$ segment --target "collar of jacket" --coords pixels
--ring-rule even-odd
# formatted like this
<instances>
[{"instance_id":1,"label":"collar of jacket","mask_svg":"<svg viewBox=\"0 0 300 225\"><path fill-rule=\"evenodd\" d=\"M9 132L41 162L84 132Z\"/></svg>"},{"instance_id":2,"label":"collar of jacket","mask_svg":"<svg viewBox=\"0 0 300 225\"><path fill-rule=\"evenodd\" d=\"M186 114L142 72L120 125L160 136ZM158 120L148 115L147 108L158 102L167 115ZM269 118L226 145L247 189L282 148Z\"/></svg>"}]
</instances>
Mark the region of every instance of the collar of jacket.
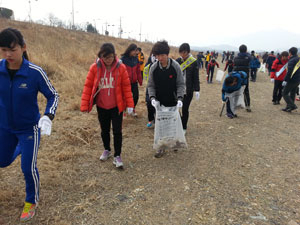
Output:
<instances>
[{"instance_id":1,"label":"collar of jacket","mask_svg":"<svg viewBox=\"0 0 300 225\"><path fill-rule=\"evenodd\" d=\"M166 69L169 69L171 64L171 58L168 58L168 63ZM158 62L160 69L164 69L163 68L160 62L158 60Z\"/></svg>"},{"instance_id":2,"label":"collar of jacket","mask_svg":"<svg viewBox=\"0 0 300 225\"><path fill-rule=\"evenodd\" d=\"M247 57L251 56L247 53L238 53L238 56L244 57L249 56Z\"/></svg>"},{"instance_id":3,"label":"collar of jacket","mask_svg":"<svg viewBox=\"0 0 300 225\"><path fill-rule=\"evenodd\" d=\"M23 61L21 66L19 70L17 71L16 75L25 76L25 77L29 76L29 61L27 60L23 57ZM8 71L6 65L7 60L3 59L0 62L0 72L3 72L8 74Z\"/></svg>"},{"instance_id":4,"label":"collar of jacket","mask_svg":"<svg viewBox=\"0 0 300 225\"><path fill-rule=\"evenodd\" d=\"M134 56L127 57L129 56L123 56L121 59L123 63L124 64L128 66L133 67L137 65L138 63L139 65L138 58Z\"/></svg>"},{"instance_id":5,"label":"collar of jacket","mask_svg":"<svg viewBox=\"0 0 300 225\"><path fill-rule=\"evenodd\" d=\"M115 70L121 63L121 62L116 56L115 59L109 71L111 71L111 72ZM103 60L100 58L99 57L96 61L97 67L99 67L99 66L106 69L106 67Z\"/></svg>"}]
</instances>

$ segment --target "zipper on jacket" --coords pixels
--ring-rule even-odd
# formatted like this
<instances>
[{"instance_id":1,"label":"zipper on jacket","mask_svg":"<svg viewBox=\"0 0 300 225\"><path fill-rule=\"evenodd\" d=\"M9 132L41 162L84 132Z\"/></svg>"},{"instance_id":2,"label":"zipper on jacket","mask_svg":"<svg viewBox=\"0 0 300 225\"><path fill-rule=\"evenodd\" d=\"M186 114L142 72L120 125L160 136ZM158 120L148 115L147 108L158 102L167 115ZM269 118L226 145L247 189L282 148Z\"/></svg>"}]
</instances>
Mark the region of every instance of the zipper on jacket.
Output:
<instances>
[{"instance_id":1,"label":"zipper on jacket","mask_svg":"<svg viewBox=\"0 0 300 225\"><path fill-rule=\"evenodd\" d=\"M10 125L13 129L14 128L14 124L13 120L14 122L13 113L14 115L13 108L13 84L14 78L10 80L10 105L9 109L10 108L9 112L10 112L8 116L9 116L9 127Z\"/></svg>"}]
</instances>

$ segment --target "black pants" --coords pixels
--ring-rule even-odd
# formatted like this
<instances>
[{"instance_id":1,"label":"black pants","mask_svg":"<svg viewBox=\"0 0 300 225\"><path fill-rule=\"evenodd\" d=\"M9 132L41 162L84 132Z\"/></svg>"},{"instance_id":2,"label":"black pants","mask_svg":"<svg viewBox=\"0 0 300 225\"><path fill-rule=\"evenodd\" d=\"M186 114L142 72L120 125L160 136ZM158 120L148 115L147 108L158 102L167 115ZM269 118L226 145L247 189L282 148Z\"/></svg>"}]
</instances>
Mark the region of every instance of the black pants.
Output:
<instances>
[{"instance_id":1,"label":"black pants","mask_svg":"<svg viewBox=\"0 0 300 225\"><path fill-rule=\"evenodd\" d=\"M283 97L287 104L288 109L289 108L293 108L296 107L295 103L294 103L297 90L299 83L300 82L294 82L289 81L286 85L283 90Z\"/></svg>"},{"instance_id":2,"label":"black pants","mask_svg":"<svg viewBox=\"0 0 300 225\"><path fill-rule=\"evenodd\" d=\"M211 67L208 73L208 81L211 83L213 79L214 71L214 67ZM209 76L209 74L210 74L210 75Z\"/></svg>"},{"instance_id":3,"label":"black pants","mask_svg":"<svg viewBox=\"0 0 300 225\"><path fill-rule=\"evenodd\" d=\"M182 120L183 129L187 129L187 124L189 116L189 107L193 97L193 92L188 92L185 96L184 94L183 103L181 120Z\"/></svg>"},{"instance_id":4,"label":"black pants","mask_svg":"<svg viewBox=\"0 0 300 225\"><path fill-rule=\"evenodd\" d=\"M113 133L114 145L114 149L115 151L114 156L120 156L121 152L122 142L122 127L123 113L119 113L118 108L116 107L112 109L107 110L99 107L97 107L98 117L99 123L100 121L101 131L101 135L103 143L105 149L110 151L111 150L110 145L110 132L111 124L112 122Z\"/></svg>"},{"instance_id":5,"label":"black pants","mask_svg":"<svg viewBox=\"0 0 300 225\"><path fill-rule=\"evenodd\" d=\"M203 61L201 61L203 60L199 61L199 66L198 64L199 69L203 68Z\"/></svg>"},{"instance_id":6,"label":"black pants","mask_svg":"<svg viewBox=\"0 0 300 225\"><path fill-rule=\"evenodd\" d=\"M151 101L149 97L148 89L146 87L146 98L145 98L147 106L148 116L148 121L150 122L154 120L155 119L154 114L155 116L155 108L152 106Z\"/></svg>"},{"instance_id":7,"label":"black pants","mask_svg":"<svg viewBox=\"0 0 300 225\"><path fill-rule=\"evenodd\" d=\"M132 83L131 86L132 93L134 102L134 106L135 108L138 102L139 96L139 94L138 83L136 82L137 83Z\"/></svg>"},{"instance_id":8,"label":"black pants","mask_svg":"<svg viewBox=\"0 0 300 225\"><path fill-rule=\"evenodd\" d=\"M282 98L282 91L283 87L282 85L283 81L277 80L274 81L273 97L272 102L280 102L281 98Z\"/></svg>"},{"instance_id":9,"label":"black pants","mask_svg":"<svg viewBox=\"0 0 300 225\"><path fill-rule=\"evenodd\" d=\"M257 72L257 68L251 68L251 79L252 81L256 81Z\"/></svg>"},{"instance_id":10,"label":"black pants","mask_svg":"<svg viewBox=\"0 0 300 225\"><path fill-rule=\"evenodd\" d=\"M250 108L250 99L249 84L249 77L248 80L246 87L245 85L244 96L245 104L246 108L248 105Z\"/></svg>"},{"instance_id":11,"label":"black pants","mask_svg":"<svg viewBox=\"0 0 300 225\"><path fill-rule=\"evenodd\" d=\"M207 69L208 65L209 62L207 61L205 61L205 69Z\"/></svg>"},{"instance_id":12,"label":"black pants","mask_svg":"<svg viewBox=\"0 0 300 225\"><path fill-rule=\"evenodd\" d=\"M227 114L229 114L233 115L233 113L230 107L230 102L228 98L227 100L226 104L226 108Z\"/></svg>"}]
</instances>

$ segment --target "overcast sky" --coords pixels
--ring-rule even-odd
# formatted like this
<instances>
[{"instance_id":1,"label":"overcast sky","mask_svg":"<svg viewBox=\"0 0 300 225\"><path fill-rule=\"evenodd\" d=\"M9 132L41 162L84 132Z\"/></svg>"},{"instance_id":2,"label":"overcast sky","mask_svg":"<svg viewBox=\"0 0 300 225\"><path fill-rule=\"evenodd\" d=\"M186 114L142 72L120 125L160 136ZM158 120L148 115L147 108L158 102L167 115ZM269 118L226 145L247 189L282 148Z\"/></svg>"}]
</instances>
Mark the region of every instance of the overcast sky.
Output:
<instances>
[{"instance_id":1,"label":"overcast sky","mask_svg":"<svg viewBox=\"0 0 300 225\"><path fill-rule=\"evenodd\" d=\"M223 44L229 44L238 47L241 43L236 42L240 36L244 36L252 33L269 30L285 30L300 35L300 30L299 26L300 4L300 0L250 0L246 1L242 0L191 0L187 1L169 0L114 0L110 1L92 0L73 0L74 4L74 12L75 23L83 25L87 22L94 23L101 34L106 27L106 22L110 25L115 25L107 27L110 33L117 37L121 16L122 26L124 31L123 38L131 37L139 40L140 28L142 35L142 41L146 39L153 41L164 39L173 45L178 45L184 42L187 42L195 46L203 46ZM48 21L49 15L51 13L63 21L68 24L72 22L72 0L0 0L0 6L9 8L14 10L16 19L21 20L29 20L29 13L33 21L42 20ZM259 40L254 40L252 48L262 48L259 44ZM276 49L276 42L273 47Z\"/></svg>"}]
</instances>

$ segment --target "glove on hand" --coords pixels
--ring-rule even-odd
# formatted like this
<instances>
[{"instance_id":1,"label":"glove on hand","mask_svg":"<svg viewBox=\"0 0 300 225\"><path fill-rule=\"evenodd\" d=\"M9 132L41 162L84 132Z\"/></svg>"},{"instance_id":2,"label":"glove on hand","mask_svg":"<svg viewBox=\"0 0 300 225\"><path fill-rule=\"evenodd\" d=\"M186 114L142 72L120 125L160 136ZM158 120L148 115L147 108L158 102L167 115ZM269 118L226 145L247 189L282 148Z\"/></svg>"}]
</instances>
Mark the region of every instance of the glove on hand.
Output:
<instances>
[{"instance_id":1,"label":"glove on hand","mask_svg":"<svg viewBox=\"0 0 300 225\"><path fill-rule=\"evenodd\" d=\"M154 99L153 100L152 98L151 103L153 107L157 107L159 105L159 101L158 101Z\"/></svg>"},{"instance_id":2,"label":"glove on hand","mask_svg":"<svg viewBox=\"0 0 300 225\"><path fill-rule=\"evenodd\" d=\"M274 83L274 78L271 78L271 82Z\"/></svg>"},{"instance_id":3,"label":"glove on hand","mask_svg":"<svg viewBox=\"0 0 300 225\"><path fill-rule=\"evenodd\" d=\"M127 111L129 115L133 113L133 108L127 108Z\"/></svg>"},{"instance_id":4,"label":"glove on hand","mask_svg":"<svg viewBox=\"0 0 300 225\"><path fill-rule=\"evenodd\" d=\"M200 92L195 92L196 101L197 100L201 99L200 98Z\"/></svg>"},{"instance_id":5,"label":"glove on hand","mask_svg":"<svg viewBox=\"0 0 300 225\"><path fill-rule=\"evenodd\" d=\"M182 108L183 104L184 103L180 100L177 101L177 106L178 108Z\"/></svg>"},{"instance_id":6,"label":"glove on hand","mask_svg":"<svg viewBox=\"0 0 300 225\"><path fill-rule=\"evenodd\" d=\"M52 122L48 116L44 115L45 116L41 117L38 123L38 126L41 130L41 135L51 135Z\"/></svg>"},{"instance_id":7,"label":"glove on hand","mask_svg":"<svg viewBox=\"0 0 300 225\"><path fill-rule=\"evenodd\" d=\"M285 81L283 81L282 86L286 86L287 82Z\"/></svg>"}]
</instances>

